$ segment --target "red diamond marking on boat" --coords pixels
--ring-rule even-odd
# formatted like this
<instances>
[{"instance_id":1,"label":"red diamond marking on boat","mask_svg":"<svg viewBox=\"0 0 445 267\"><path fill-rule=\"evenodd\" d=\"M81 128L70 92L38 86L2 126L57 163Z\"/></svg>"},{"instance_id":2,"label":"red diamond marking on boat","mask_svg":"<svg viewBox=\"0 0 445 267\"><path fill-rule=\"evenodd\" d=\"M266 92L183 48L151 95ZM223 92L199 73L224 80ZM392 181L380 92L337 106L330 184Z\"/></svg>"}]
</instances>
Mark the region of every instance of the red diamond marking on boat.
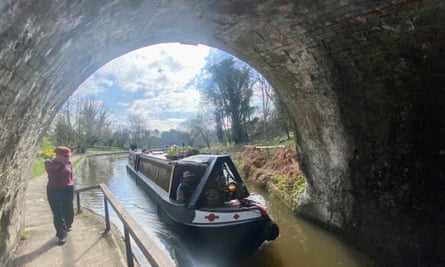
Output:
<instances>
[{"instance_id":1,"label":"red diamond marking on boat","mask_svg":"<svg viewBox=\"0 0 445 267\"><path fill-rule=\"evenodd\" d=\"M216 215L212 213L207 216L205 216L205 220L206 219L211 222L215 220L215 219L219 219L219 216L216 216Z\"/></svg>"},{"instance_id":2,"label":"red diamond marking on boat","mask_svg":"<svg viewBox=\"0 0 445 267\"><path fill-rule=\"evenodd\" d=\"M238 214L236 214L232 217L236 220L240 217Z\"/></svg>"}]
</instances>

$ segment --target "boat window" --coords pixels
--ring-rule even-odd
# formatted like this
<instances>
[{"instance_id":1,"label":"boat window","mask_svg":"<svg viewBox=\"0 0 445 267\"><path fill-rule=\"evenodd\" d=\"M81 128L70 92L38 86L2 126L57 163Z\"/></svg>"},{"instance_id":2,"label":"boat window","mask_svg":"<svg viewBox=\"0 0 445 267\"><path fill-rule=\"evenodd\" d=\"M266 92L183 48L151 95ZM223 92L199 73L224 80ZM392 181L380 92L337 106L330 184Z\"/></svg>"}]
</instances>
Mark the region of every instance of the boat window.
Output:
<instances>
[{"instance_id":1,"label":"boat window","mask_svg":"<svg viewBox=\"0 0 445 267\"><path fill-rule=\"evenodd\" d=\"M193 185L191 186L196 187L201 179L205 173L206 169L207 169L206 166L200 165L176 165L173 171L172 183L170 189L170 198L174 200L176 200L176 192L177 188L182 181L183 173L186 171L190 171L194 174L194 178L192 181Z\"/></svg>"},{"instance_id":2,"label":"boat window","mask_svg":"<svg viewBox=\"0 0 445 267\"><path fill-rule=\"evenodd\" d=\"M170 182L171 166L165 165L158 163L153 162L146 158L142 158L140 162L140 171L148 178L154 182L167 192L168 190L169 184Z\"/></svg>"},{"instance_id":3,"label":"boat window","mask_svg":"<svg viewBox=\"0 0 445 267\"><path fill-rule=\"evenodd\" d=\"M234 166L233 163L226 161L219 161L215 166L210 175L209 179L201 196L200 195L200 200L201 206L207 207L211 207L222 206L228 205L228 202L246 197L248 193L246 188Z\"/></svg>"}]
</instances>

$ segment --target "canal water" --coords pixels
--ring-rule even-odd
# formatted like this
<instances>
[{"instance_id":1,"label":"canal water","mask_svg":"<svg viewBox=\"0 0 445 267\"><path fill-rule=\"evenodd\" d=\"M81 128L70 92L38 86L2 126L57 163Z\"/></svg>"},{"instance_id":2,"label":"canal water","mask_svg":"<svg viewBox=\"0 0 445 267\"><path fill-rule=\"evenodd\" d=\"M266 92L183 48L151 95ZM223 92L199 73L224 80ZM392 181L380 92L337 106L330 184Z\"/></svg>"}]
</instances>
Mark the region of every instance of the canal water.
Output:
<instances>
[{"instance_id":1,"label":"canal water","mask_svg":"<svg viewBox=\"0 0 445 267\"><path fill-rule=\"evenodd\" d=\"M335 237L321 228L298 218L294 216L291 210L284 206L278 201L270 198L266 195L257 193L265 199L269 212L280 228L280 235L276 240L264 244L253 254L242 258L225 255L220 255L216 252L207 251L205 247L200 246L175 233L174 229L169 228L158 215L157 206L135 181L133 177L126 170L127 155L89 157L81 174L77 174L75 180L77 189L103 183L107 185L123 207L127 210L153 240L182 267L200 266L211 267L240 266L271 267L293 267L297 266L324 267L340 266L344 267L373 266L368 257ZM104 214L103 194L97 190L81 193L81 201L82 205L102 215ZM123 226L111 207L110 214L112 222L123 232ZM142 267L150 265L144 260L136 246L131 247ZM249 192L255 193L255 188L248 185Z\"/></svg>"}]
</instances>

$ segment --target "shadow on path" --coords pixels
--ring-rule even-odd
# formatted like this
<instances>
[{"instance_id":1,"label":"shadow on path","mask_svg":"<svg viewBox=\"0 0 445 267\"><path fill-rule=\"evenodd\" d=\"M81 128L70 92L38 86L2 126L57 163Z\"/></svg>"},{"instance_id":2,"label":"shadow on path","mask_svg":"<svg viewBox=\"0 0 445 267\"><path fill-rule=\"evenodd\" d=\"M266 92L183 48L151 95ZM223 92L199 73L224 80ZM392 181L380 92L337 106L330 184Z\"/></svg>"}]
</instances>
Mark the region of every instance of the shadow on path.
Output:
<instances>
[{"instance_id":1,"label":"shadow on path","mask_svg":"<svg viewBox=\"0 0 445 267\"><path fill-rule=\"evenodd\" d=\"M16 264L19 263L21 264L19 265L23 265L33 261L34 259L39 257L46 253L52 248L58 246L57 240L52 238L52 239L47 240L41 247L33 251L19 257L15 258L10 266L20 266Z\"/></svg>"}]
</instances>

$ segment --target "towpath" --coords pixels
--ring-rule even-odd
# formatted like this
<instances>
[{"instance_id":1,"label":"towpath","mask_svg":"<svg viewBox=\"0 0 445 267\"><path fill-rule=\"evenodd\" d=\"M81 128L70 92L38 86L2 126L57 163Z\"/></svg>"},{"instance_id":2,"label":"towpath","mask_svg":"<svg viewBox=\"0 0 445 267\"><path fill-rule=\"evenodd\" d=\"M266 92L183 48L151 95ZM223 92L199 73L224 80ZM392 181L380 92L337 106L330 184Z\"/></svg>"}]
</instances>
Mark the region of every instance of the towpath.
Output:
<instances>
[{"instance_id":1,"label":"towpath","mask_svg":"<svg viewBox=\"0 0 445 267\"><path fill-rule=\"evenodd\" d=\"M84 267L103 266L112 267L126 266L126 263L124 242L118 230L112 227L113 230L103 235L105 228L104 218L84 209L80 214L76 214L73 225L73 230L68 233L68 241L63 245L58 245L58 240L55 235L55 231L52 221L52 216L46 195L46 185L47 181L46 174L29 181L25 195L26 201L24 214L25 218L25 229L24 233L29 236L22 240L13 258L8 266L13 267L33 267L52 266L56 267L60 266L67 267L80 266Z\"/></svg>"}]
</instances>

